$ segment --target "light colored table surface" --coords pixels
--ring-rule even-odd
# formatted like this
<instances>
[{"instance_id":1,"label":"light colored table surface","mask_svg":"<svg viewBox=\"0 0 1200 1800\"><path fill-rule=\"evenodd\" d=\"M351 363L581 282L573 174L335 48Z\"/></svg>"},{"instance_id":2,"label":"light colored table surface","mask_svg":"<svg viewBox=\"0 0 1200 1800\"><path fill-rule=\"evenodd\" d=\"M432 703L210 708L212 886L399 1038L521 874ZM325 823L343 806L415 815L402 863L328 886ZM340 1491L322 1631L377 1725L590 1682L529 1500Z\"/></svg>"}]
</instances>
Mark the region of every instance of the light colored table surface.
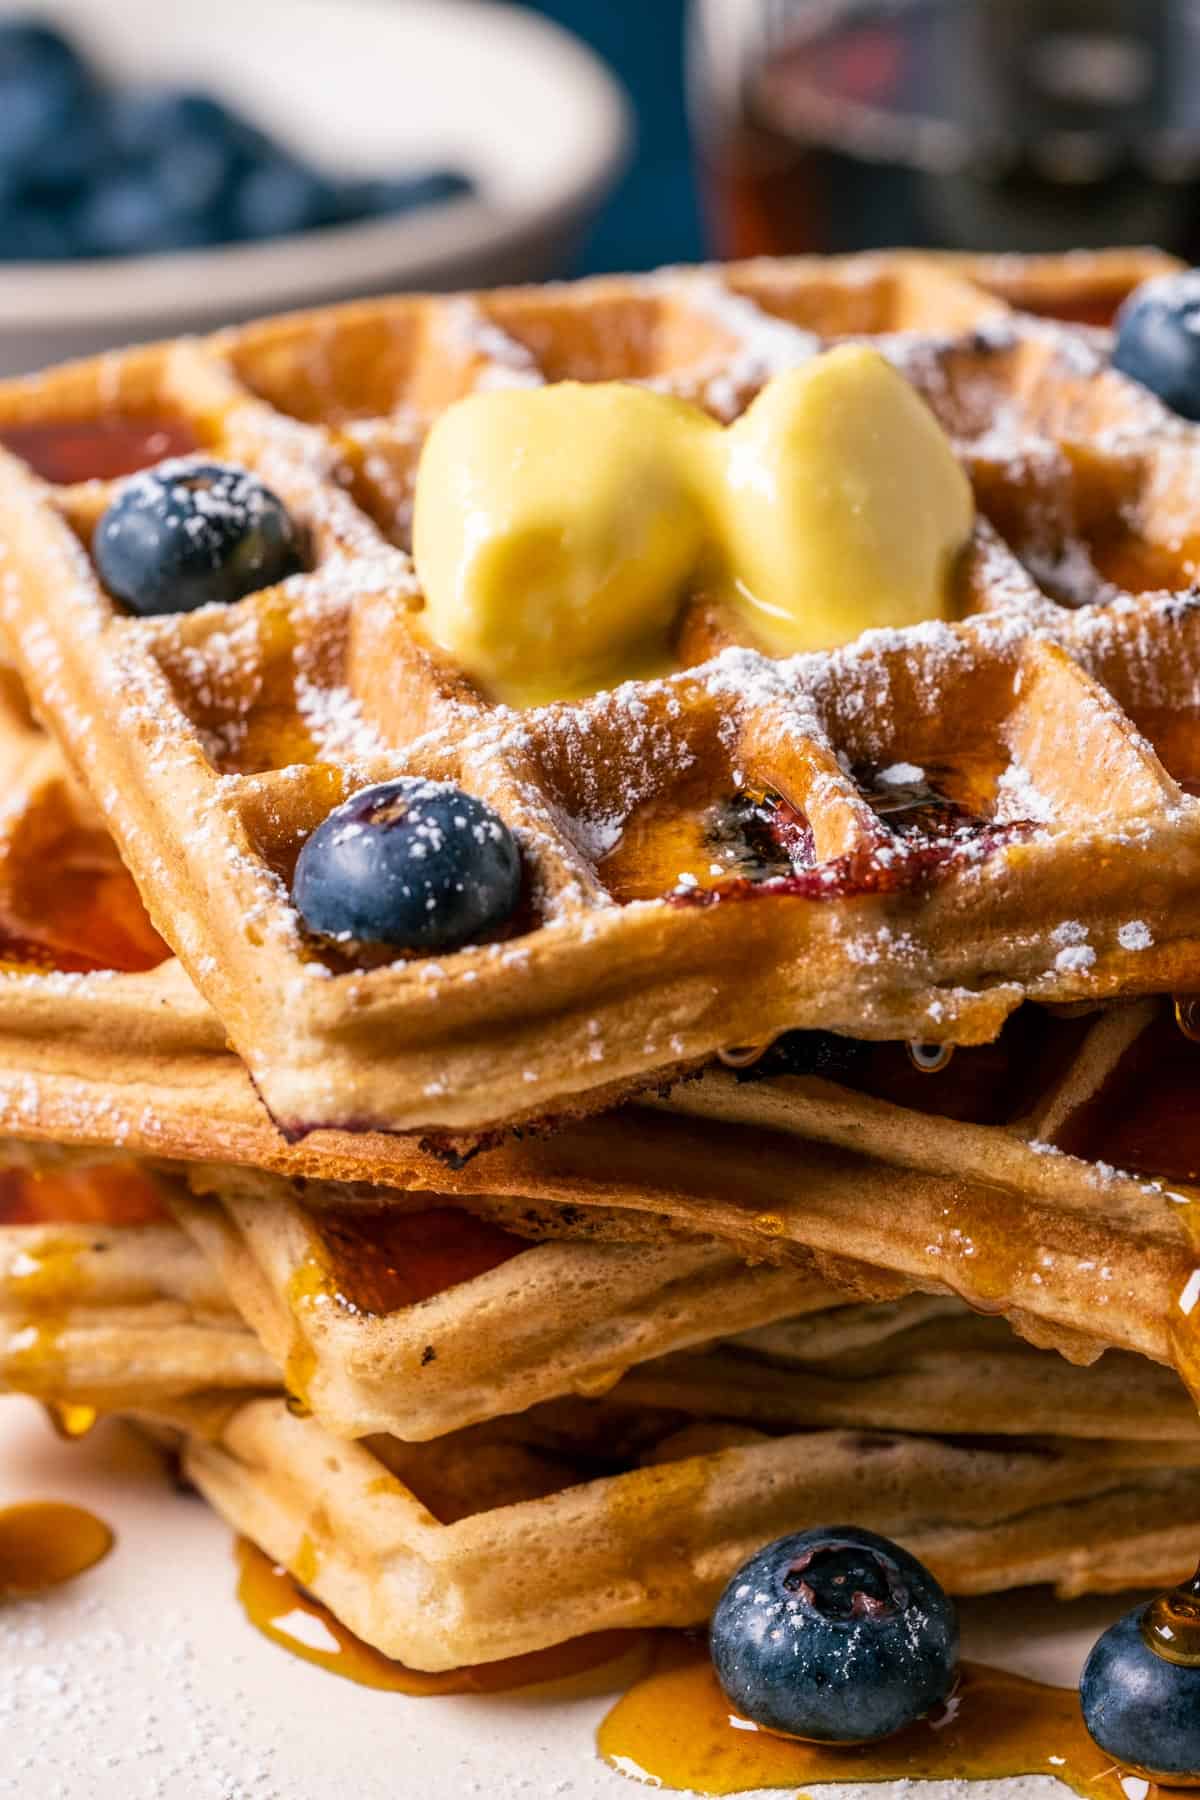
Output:
<instances>
[{"instance_id":1,"label":"light colored table surface","mask_svg":"<svg viewBox=\"0 0 1200 1800\"><path fill-rule=\"evenodd\" d=\"M0 1399L0 1501L59 1498L88 1507L114 1526L119 1542L107 1561L68 1588L0 1611L0 1795L30 1800L437 1800L633 1800L638 1788L600 1763L593 1750L593 1730L609 1704L605 1694L419 1700L367 1691L289 1657L250 1627L238 1609L229 1530L199 1499L175 1491L155 1454L124 1428L107 1423L80 1445L59 1442L31 1402ZM1038 1595L1035 1603L1000 1600L963 1608L967 1652L1046 1680L1071 1681L1097 1632L1121 1609L1113 1601L1057 1607ZM1041 1779L977 1785L971 1800L1050 1800L1064 1790ZM961 1783L926 1787L921 1800L961 1800ZM858 1791L885 1800L900 1790L876 1787Z\"/></svg>"}]
</instances>

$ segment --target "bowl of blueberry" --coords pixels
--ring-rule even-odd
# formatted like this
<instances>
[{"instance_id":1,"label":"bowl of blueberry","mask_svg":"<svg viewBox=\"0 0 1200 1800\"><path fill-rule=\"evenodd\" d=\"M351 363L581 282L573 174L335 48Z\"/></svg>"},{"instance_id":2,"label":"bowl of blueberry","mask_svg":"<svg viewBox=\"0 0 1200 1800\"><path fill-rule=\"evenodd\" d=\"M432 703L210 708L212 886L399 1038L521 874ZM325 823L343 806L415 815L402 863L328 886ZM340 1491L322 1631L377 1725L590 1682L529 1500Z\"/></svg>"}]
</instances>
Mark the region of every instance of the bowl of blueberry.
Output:
<instances>
[{"instance_id":1,"label":"bowl of blueberry","mask_svg":"<svg viewBox=\"0 0 1200 1800\"><path fill-rule=\"evenodd\" d=\"M299 305L403 287L443 287L537 278L554 270L618 170L628 138L624 99L603 67L566 33L520 8L455 0L206 0L204 7L163 7L160 0L0 1L0 371L11 372L138 338L173 335Z\"/></svg>"}]
</instances>

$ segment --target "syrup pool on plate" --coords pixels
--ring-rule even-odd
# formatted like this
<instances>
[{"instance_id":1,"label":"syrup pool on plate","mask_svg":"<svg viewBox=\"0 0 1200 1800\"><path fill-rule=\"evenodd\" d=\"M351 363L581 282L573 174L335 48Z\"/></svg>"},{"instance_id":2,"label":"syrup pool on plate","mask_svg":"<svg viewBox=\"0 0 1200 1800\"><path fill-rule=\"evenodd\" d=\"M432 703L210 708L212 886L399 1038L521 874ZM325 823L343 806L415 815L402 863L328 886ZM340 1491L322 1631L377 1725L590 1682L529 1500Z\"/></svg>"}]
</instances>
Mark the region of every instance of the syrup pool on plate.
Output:
<instances>
[{"instance_id":1,"label":"syrup pool on plate","mask_svg":"<svg viewBox=\"0 0 1200 1800\"><path fill-rule=\"evenodd\" d=\"M363 1642L302 1587L301 1582L244 1538L237 1542L238 1598L246 1617L264 1635L291 1654L359 1685L419 1697L498 1693L565 1680L642 1657L650 1641L648 1634L635 1631L612 1631L594 1634L537 1652L485 1664L432 1673L410 1669Z\"/></svg>"},{"instance_id":2,"label":"syrup pool on plate","mask_svg":"<svg viewBox=\"0 0 1200 1800\"><path fill-rule=\"evenodd\" d=\"M62 1502L27 1502L0 1509L0 1601L29 1597L78 1576L101 1561L112 1548L115 1539L110 1528L88 1511Z\"/></svg>"},{"instance_id":3,"label":"syrup pool on plate","mask_svg":"<svg viewBox=\"0 0 1200 1800\"><path fill-rule=\"evenodd\" d=\"M1086 1733L1076 1690L1048 1686L979 1663L963 1663L956 1690L941 1713L875 1745L828 1747L779 1738L734 1715L718 1685L704 1645L678 1640L668 1641L656 1668L621 1697L600 1726L597 1742L601 1754L616 1770L658 1788L717 1796L777 1787L794 1792L818 1783L1005 1778L1037 1774L1054 1776L1087 1800L1150 1800L1157 1790L1140 1778L1131 1790L1128 1778Z\"/></svg>"}]
</instances>

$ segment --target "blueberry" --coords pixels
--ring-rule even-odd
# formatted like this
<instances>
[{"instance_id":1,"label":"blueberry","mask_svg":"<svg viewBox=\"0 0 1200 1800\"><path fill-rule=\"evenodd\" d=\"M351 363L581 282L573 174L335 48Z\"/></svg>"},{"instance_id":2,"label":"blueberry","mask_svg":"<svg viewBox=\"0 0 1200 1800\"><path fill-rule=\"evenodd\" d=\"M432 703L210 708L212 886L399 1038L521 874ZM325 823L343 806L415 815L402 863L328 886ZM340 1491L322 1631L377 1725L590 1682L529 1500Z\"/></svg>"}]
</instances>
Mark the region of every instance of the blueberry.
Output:
<instances>
[{"instance_id":1,"label":"blueberry","mask_svg":"<svg viewBox=\"0 0 1200 1800\"><path fill-rule=\"evenodd\" d=\"M497 927L510 917L520 900L521 864L517 842L501 818L484 803L449 784L413 778L403 778L362 790L334 811L306 841L297 864L291 895L308 928L324 936L427 951L452 949Z\"/></svg>"},{"instance_id":2,"label":"blueberry","mask_svg":"<svg viewBox=\"0 0 1200 1800\"><path fill-rule=\"evenodd\" d=\"M211 94L198 90L166 88L128 90L114 98L112 110L112 131L115 147L121 155L136 158L157 158L181 143L211 147L231 158L256 154L266 143L264 135Z\"/></svg>"},{"instance_id":3,"label":"blueberry","mask_svg":"<svg viewBox=\"0 0 1200 1800\"><path fill-rule=\"evenodd\" d=\"M711 1625L710 1646L718 1682L739 1713L770 1730L816 1743L852 1743L879 1740L922 1718L947 1698L955 1680L959 1630L953 1605L926 1567L899 1546L867 1530L839 1526L809 1530L783 1538L762 1549L735 1574L719 1600Z\"/></svg>"},{"instance_id":4,"label":"blueberry","mask_svg":"<svg viewBox=\"0 0 1200 1800\"><path fill-rule=\"evenodd\" d=\"M173 204L156 175L130 171L103 178L84 196L71 218L71 228L81 255L96 257L158 254L202 246L217 241L217 229L210 215L196 214Z\"/></svg>"},{"instance_id":5,"label":"blueberry","mask_svg":"<svg viewBox=\"0 0 1200 1800\"><path fill-rule=\"evenodd\" d=\"M47 208L11 200L8 204L0 204L0 262L51 261L66 259L75 252L65 221Z\"/></svg>"},{"instance_id":6,"label":"blueberry","mask_svg":"<svg viewBox=\"0 0 1200 1800\"><path fill-rule=\"evenodd\" d=\"M232 236L249 241L270 239L319 228L336 221L338 214L338 190L322 175L297 159L277 151L247 166L230 197L228 214Z\"/></svg>"},{"instance_id":7,"label":"blueberry","mask_svg":"<svg viewBox=\"0 0 1200 1800\"><path fill-rule=\"evenodd\" d=\"M299 533L280 500L253 475L238 467L182 457L144 471L125 483L102 517L93 536L93 554L102 580L110 592L140 615L185 612L212 602L231 604L251 592L278 583L301 568Z\"/></svg>"},{"instance_id":8,"label":"blueberry","mask_svg":"<svg viewBox=\"0 0 1200 1800\"><path fill-rule=\"evenodd\" d=\"M90 97L75 105L61 129L31 157L21 171L19 184L22 192L29 200L40 199L50 211L69 201L110 163L111 151L106 108L98 98Z\"/></svg>"},{"instance_id":9,"label":"blueberry","mask_svg":"<svg viewBox=\"0 0 1200 1800\"><path fill-rule=\"evenodd\" d=\"M1080 1697L1085 1726L1100 1748L1131 1771L1170 1783L1200 1784L1200 1572L1190 1583L1128 1613L1100 1637L1089 1656L1080 1681Z\"/></svg>"},{"instance_id":10,"label":"blueberry","mask_svg":"<svg viewBox=\"0 0 1200 1800\"><path fill-rule=\"evenodd\" d=\"M424 171L389 179L373 179L344 183L340 193L340 215L346 221L397 215L443 203L473 193L475 184L462 172L449 168Z\"/></svg>"},{"instance_id":11,"label":"blueberry","mask_svg":"<svg viewBox=\"0 0 1200 1800\"><path fill-rule=\"evenodd\" d=\"M32 172L39 156L53 148L59 136L70 129L75 112L91 101L91 78L77 53L59 33L37 21L16 19L0 24L0 168L26 176Z\"/></svg>"},{"instance_id":12,"label":"blueberry","mask_svg":"<svg viewBox=\"0 0 1200 1800\"><path fill-rule=\"evenodd\" d=\"M1150 390L1179 415L1193 421L1200 420L1200 270L1191 270L1155 278L1139 287L1126 301L1117 316L1114 367Z\"/></svg>"},{"instance_id":13,"label":"blueberry","mask_svg":"<svg viewBox=\"0 0 1200 1800\"><path fill-rule=\"evenodd\" d=\"M206 221L205 236L211 241L230 235L226 214L230 200L247 167L273 151L264 135L209 94L186 90L150 89L120 95L112 105L112 135L114 146L126 169L138 173L161 194L163 205L173 215Z\"/></svg>"}]
</instances>

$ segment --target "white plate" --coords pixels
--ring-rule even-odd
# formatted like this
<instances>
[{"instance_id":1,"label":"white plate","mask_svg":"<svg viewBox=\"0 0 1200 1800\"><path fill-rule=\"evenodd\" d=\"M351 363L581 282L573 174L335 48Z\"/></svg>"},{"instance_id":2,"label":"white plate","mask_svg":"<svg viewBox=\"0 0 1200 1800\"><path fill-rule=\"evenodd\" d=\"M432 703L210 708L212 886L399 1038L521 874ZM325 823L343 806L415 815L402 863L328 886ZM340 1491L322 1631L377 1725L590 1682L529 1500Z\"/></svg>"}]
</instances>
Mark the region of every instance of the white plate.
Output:
<instances>
[{"instance_id":1,"label":"white plate","mask_svg":"<svg viewBox=\"0 0 1200 1800\"><path fill-rule=\"evenodd\" d=\"M175 1492L153 1453L117 1425L105 1425L80 1445L61 1444L30 1402L0 1400L0 1501L58 1498L88 1506L116 1528L119 1542L109 1559L80 1580L40 1599L0 1610L0 1793L28 1800L358 1800L547 1800L636 1800L640 1788L599 1762L592 1736L612 1697L514 1697L413 1699L365 1690L292 1658L256 1633L237 1608L229 1532L201 1501ZM1131 1601L1056 1605L1042 1595L969 1603L962 1609L966 1652L1042 1680L1071 1683L1096 1635ZM923 1800L1061 1800L1068 1790L1039 1776L1004 1782L922 1784ZM911 1783L815 1790L843 1800L914 1800Z\"/></svg>"},{"instance_id":2,"label":"white plate","mask_svg":"<svg viewBox=\"0 0 1200 1800\"><path fill-rule=\"evenodd\" d=\"M398 217L293 236L275 242L162 256L59 264L0 264L0 371L13 372L119 343L201 329L300 305L395 288L464 286L539 278L560 268L583 224L619 171L630 137L625 99L604 66L570 35L519 7L454 0L0 0L0 11L50 15L114 80L209 86L296 150L336 173L385 175L415 165L459 165L475 178L479 193Z\"/></svg>"}]
</instances>

